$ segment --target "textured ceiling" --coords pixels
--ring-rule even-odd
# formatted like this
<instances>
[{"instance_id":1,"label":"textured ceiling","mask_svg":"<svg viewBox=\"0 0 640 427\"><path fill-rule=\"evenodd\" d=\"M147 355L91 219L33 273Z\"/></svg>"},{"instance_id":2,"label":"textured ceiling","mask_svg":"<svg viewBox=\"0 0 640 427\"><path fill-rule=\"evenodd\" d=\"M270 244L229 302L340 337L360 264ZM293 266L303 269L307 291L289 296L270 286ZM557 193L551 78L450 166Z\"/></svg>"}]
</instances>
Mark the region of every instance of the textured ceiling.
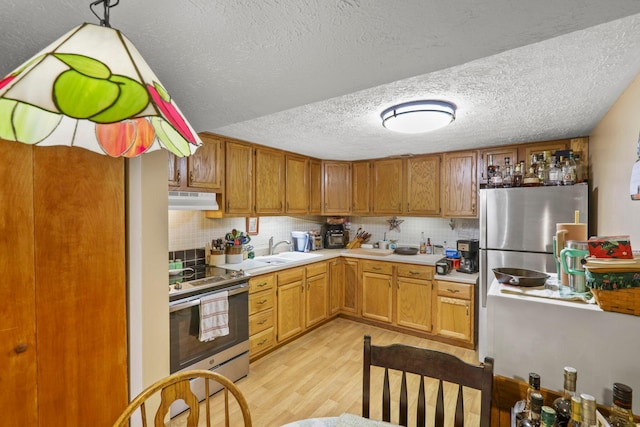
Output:
<instances>
[{"instance_id":1,"label":"textured ceiling","mask_svg":"<svg viewBox=\"0 0 640 427\"><path fill-rule=\"evenodd\" d=\"M425 153L587 135L640 70L640 0L562 0L517 1L357 0L122 0L111 12L111 24L132 40L197 131L209 131L323 158L350 160L413 153ZM45 46L81 22L98 23L84 0L1 0L0 5L0 76L7 74ZM456 122L442 130L420 135L395 134L381 127L379 113L392 104L423 98L449 100L458 106Z\"/></svg>"}]
</instances>

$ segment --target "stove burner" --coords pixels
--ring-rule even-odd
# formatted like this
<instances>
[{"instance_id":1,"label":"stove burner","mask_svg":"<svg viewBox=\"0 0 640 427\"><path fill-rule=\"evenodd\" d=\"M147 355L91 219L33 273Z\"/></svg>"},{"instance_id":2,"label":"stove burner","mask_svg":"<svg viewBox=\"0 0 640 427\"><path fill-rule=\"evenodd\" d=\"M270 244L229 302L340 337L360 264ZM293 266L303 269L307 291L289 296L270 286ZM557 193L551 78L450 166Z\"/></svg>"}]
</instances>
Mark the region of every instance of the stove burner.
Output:
<instances>
[{"instance_id":1,"label":"stove burner","mask_svg":"<svg viewBox=\"0 0 640 427\"><path fill-rule=\"evenodd\" d=\"M169 276L169 291L170 301L187 296L186 294L194 294L204 292L214 288L228 286L247 280L247 275L242 271L229 270L221 268L200 264L189 267L193 270L186 270L179 274Z\"/></svg>"}]
</instances>

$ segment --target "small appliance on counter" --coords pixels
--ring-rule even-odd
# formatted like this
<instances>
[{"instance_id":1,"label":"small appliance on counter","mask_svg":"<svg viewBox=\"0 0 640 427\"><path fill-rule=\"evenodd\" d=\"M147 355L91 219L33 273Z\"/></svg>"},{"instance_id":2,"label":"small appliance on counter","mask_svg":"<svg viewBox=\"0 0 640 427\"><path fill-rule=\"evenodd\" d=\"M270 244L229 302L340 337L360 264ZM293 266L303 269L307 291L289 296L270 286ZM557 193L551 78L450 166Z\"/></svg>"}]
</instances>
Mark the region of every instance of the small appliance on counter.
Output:
<instances>
[{"instance_id":1,"label":"small appliance on counter","mask_svg":"<svg viewBox=\"0 0 640 427\"><path fill-rule=\"evenodd\" d=\"M448 259L444 258L442 258L435 263L436 270L436 274L443 275L449 274L451 270L451 263Z\"/></svg>"},{"instance_id":2,"label":"small appliance on counter","mask_svg":"<svg viewBox=\"0 0 640 427\"><path fill-rule=\"evenodd\" d=\"M331 224L327 223L323 225L322 234L324 238L324 248L331 249L338 249L345 248L347 242L347 238L345 230L344 224Z\"/></svg>"},{"instance_id":3,"label":"small appliance on counter","mask_svg":"<svg viewBox=\"0 0 640 427\"><path fill-rule=\"evenodd\" d=\"M323 238L320 232L318 231L311 231L313 232L309 232L310 242L310 250L314 251L323 249Z\"/></svg>"},{"instance_id":4,"label":"small appliance on counter","mask_svg":"<svg viewBox=\"0 0 640 427\"><path fill-rule=\"evenodd\" d=\"M458 272L469 273L475 273L479 271L479 240L475 239L468 240L457 240L457 250L461 253L460 266L457 270Z\"/></svg>"},{"instance_id":5,"label":"small appliance on counter","mask_svg":"<svg viewBox=\"0 0 640 427\"><path fill-rule=\"evenodd\" d=\"M303 231L292 231L291 233L293 246L293 250L299 252L308 252L310 247L310 237L308 233Z\"/></svg>"}]
</instances>

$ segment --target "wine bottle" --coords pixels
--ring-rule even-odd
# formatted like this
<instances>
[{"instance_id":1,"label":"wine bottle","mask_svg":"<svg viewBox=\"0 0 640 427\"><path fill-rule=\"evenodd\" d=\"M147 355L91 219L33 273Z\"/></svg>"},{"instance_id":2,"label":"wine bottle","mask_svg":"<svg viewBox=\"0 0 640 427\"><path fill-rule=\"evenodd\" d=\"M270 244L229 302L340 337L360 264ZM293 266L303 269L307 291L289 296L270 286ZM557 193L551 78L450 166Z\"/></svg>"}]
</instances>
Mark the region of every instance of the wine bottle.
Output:
<instances>
[{"instance_id":1,"label":"wine bottle","mask_svg":"<svg viewBox=\"0 0 640 427\"><path fill-rule=\"evenodd\" d=\"M543 406L542 408L541 419L541 424L539 424L543 427L551 427L555 425L556 419L556 411L551 407L547 406Z\"/></svg>"},{"instance_id":2,"label":"wine bottle","mask_svg":"<svg viewBox=\"0 0 640 427\"><path fill-rule=\"evenodd\" d=\"M530 409L526 416L518 421L517 427L539 427L541 423L541 412L543 404L543 396L538 392L533 392L530 396L530 400L529 405Z\"/></svg>"}]
</instances>

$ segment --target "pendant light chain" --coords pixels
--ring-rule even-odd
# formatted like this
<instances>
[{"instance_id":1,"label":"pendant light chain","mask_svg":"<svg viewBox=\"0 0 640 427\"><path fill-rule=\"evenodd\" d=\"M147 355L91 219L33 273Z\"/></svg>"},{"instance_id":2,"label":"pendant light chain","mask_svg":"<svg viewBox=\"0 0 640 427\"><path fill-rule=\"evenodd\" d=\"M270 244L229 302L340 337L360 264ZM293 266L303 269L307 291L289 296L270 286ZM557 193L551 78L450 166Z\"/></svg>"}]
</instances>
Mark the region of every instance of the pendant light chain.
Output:
<instances>
[{"instance_id":1,"label":"pendant light chain","mask_svg":"<svg viewBox=\"0 0 640 427\"><path fill-rule=\"evenodd\" d=\"M90 9L94 14L100 21L100 25L110 28L109 15L109 9L119 4L119 0L111 1L113 0L97 0L90 4ZM98 4L104 4L104 13L102 18L94 9L94 6L100 5Z\"/></svg>"}]
</instances>

